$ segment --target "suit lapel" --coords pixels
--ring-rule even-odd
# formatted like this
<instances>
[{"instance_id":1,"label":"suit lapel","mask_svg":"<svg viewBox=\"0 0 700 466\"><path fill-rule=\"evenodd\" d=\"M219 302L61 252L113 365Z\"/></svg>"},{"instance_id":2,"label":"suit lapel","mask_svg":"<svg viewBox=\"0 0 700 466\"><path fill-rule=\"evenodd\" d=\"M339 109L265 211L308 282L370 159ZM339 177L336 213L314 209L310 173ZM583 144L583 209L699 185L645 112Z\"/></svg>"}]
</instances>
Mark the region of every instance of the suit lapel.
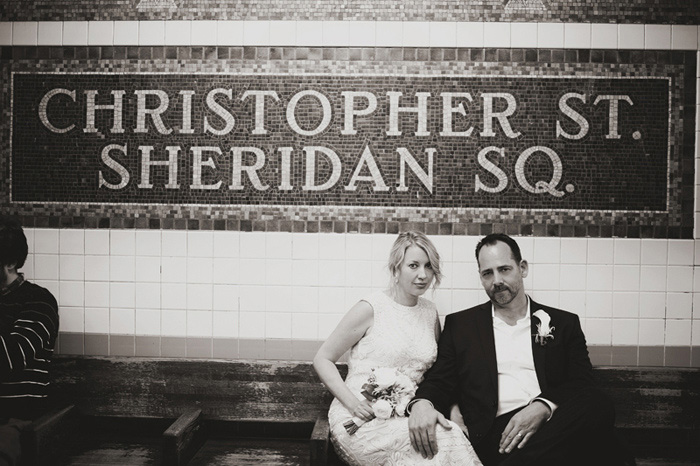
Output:
<instances>
[{"instance_id":1,"label":"suit lapel","mask_svg":"<svg viewBox=\"0 0 700 466\"><path fill-rule=\"evenodd\" d=\"M478 333L480 338L483 351L486 358L489 362L490 378L492 381L494 389L498 390L498 376L497 361L495 349L495 343L493 329L492 306L490 301L480 306L478 313L478 321L477 319Z\"/></svg>"},{"instance_id":2,"label":"suit lapel","mask_svg":"<svg viewBox=\"0 0 700 466\"><path fill-rule=\"evenodd\" d=\"M537 334L537 324L539 324L539 319L531 315L536 311L542 307L531 299L530 301L531 319L531 340L534 364L540 388L543 392L547 387L545 368L545 362L546 346L538 344L533 336Z\"/></svg>"}]
</instances>

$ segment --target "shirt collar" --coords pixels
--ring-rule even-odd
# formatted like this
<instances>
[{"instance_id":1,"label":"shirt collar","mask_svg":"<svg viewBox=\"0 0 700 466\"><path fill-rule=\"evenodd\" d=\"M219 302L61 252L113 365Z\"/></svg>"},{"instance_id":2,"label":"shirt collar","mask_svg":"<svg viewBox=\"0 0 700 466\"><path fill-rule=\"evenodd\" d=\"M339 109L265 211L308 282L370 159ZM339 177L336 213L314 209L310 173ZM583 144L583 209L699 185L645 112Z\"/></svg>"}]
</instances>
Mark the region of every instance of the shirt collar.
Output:
<instances>
[{"instance_id":1,"label":"shirt collar","mask_svg":"<svg viewBox=\"0 0 700 466\"><path fill-rule=\"evenodd\" d=\"M516 326L523 324L524 321L528 321L528 326L531 318L531 301L528 295L526 295L527 301L527 311L525 316L516 322ZM509 325L501 319L496 317L495 313L495 309L492 303L491 309L492 307L492 318L494 325L498 325L502 324L505 325Z\"/></svg>"},{"instance_id":2,"label":"shirt collar","mask_svg":"<svg viewBox=\"0 0 700 466\"><path fill-rule=\"evenodd\" d=\"M7 295L18 289L22 284L24 281L24 277L23 273L18 273L18 277L10 284L7 287L0 290L0 295Z\"/></svg>"}]
</instances>

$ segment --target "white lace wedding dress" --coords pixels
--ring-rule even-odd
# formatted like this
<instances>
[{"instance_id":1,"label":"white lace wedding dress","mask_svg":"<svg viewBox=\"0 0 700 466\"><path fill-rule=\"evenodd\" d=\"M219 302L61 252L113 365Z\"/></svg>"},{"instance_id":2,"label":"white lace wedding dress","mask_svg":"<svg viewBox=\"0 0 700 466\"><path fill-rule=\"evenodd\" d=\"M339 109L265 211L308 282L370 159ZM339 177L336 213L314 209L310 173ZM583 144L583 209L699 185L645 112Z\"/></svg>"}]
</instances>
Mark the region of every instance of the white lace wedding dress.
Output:
<instances>
[{"instance_id":1,"label":"white lace wedding dress","mask_svg":"<svg viewBox=\"0 0 700 466\"><path fill-rule=\"evenodd\" d=\"M350 351L346 386L362 400L361 389L373 368L397 368L417 383L422 381L424 373L436 359L437 349L434 331L437 314L435 305L427 299L419 298L417 306L409 307L398 304L383 292L377 292L365 299L374 309L374 323L368 332ZM408 418L394 416L386 420L374 419L361 426L353 435L348 434L343 424L351 419L351 413L335 398L329 410L329 419L333 444L340 458L350 465L412 465L416 464L439 465L482 466L470 443L455 423L450 431L437 425L438 454L431 459L425 459L411 447L408 429Z\"/></svg>"}]
</instances>

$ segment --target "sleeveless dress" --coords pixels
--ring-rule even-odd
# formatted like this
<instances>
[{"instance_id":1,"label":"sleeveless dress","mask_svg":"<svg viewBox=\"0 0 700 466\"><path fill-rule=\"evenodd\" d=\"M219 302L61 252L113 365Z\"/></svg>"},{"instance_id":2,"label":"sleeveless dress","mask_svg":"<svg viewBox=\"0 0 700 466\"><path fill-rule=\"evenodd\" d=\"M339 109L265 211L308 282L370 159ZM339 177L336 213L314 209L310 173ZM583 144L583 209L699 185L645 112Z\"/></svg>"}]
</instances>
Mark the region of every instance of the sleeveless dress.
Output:
<instances>
[{"instance_id":1,"label":"sleeveless dress","mask_svg":"<svg viewBox=\"0 0 700 466\"><path fill-rule=\"evenodd\" d=\"M364 299L374 309L374 323L367 333L350 350L346 385L360 399L364 399L360 393L372 369L395 368L400 370L417 384L422 381L424 373L435 362L437 351L434 329L438 317L435 305L429 300L419 297L417 305L410 307L399 304L383 292L377 292ZM407 417L393 416L385 420L375 418L361 426L353 435L348 434L343 424L352 418L352 414L335 398L329 408L329 421L331 429L331 438L338 456L351 466L380 465L445 465L478 466L482 465L468 440L456 424L452 423L451 431L437 425L436 434L438 445L438 454L431 459L424 458L411 447Z\"/></svg>"}]
</instances>

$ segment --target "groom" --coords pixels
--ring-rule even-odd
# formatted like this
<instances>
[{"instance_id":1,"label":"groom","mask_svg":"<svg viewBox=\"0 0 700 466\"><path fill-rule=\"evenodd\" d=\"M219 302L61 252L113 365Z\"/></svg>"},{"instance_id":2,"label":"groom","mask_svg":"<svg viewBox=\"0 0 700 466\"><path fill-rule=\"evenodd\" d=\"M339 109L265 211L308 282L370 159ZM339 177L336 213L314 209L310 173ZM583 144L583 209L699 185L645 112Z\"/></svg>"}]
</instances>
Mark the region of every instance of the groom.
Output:
<instances>
[{"instance_id":1,"label":"groom","mask_svg":"<svg viewBox=\"0 0 700 466\"><path fill-rule=\"evenodd\" d=\"M472 444L484 465L582 465L611 465L634 464L634 460L623 460L623 454L614 439L614 407L604 395L593 388L592 367L578 317L574 314L535 303L525 293L522 280L528 275L528 263L522 259L519 245L505 234L490 234L477 244L476 255L481 282L491 302L447 316L439 342L437 360L427 373L408 409L410 438L414 449L426 457L432 457L437 450L435 431L437 423L449 428L444 416L455 402L459 406Z\"/></svg>"}]
</instances>

